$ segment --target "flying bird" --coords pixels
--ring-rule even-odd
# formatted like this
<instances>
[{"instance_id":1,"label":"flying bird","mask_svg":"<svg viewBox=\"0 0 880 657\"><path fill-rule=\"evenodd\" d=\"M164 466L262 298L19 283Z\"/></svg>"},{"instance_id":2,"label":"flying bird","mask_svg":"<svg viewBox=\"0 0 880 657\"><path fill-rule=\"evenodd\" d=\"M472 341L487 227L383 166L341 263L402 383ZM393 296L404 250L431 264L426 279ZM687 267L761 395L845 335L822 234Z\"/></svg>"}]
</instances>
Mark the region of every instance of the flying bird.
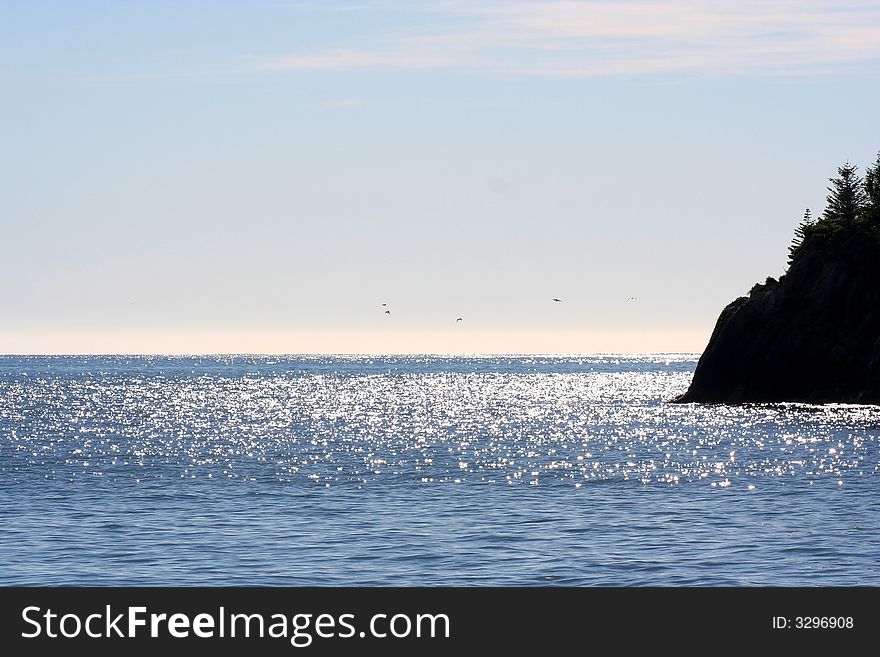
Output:
<instances>
[{"instance_id":1,"label":"flying bird","mask_svg":"<svg viewBox=\"0 0 880 657\"><path fill-rule=\"evenodd\" d=\"M635 297L629 297L628 296L627 301L636 301L639 300Z\"/></svg>"},{"instance_id":2,"label":"flying bird","mask_svg":"<svg viewBox=\"0 0 880 657\"><path fill-rule=\"evenodd\" d=\"M463 318L460 317L456 319L456 322L460 322L463 321Z\"/></svg>"},{"instance_id":3,"label":"flying bird","mask_svg":"<svg viewBox=\"0 0 880 657\"><path fill-rule=\"evenodd\" d=\"M382 303L381 306L383 307L387 306L387 303Z\"/></svg>"},{"instance_id":4,"label":"flying bird","mask_svg":"<svg viewBox=\"0 0 880 657\"><path fill-rule=\"evenodd\" d=\"M391 311L390 310L386 310L385 312L384 310L384 314L386 314L390 315L391 313Z\"/></svg>"},{"instance_id":5,"label":"flying bird","mask_svg":"<svg viewBox=\"0 0 880 657\"><path fill-rule=\"evenodd\" d=\"M558 298L553 298L552 301L557 302L561 302L562 300Z\"/></svg>"}]
</instances>

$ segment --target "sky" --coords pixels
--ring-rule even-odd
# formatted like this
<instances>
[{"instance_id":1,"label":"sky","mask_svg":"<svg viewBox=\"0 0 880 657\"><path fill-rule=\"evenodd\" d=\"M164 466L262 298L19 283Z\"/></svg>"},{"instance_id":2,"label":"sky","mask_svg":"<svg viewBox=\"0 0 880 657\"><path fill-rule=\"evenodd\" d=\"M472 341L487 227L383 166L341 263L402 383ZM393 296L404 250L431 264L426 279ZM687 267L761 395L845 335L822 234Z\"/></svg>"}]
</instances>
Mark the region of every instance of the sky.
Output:
<instances>
[{"instance_id":1,"label":"sky","mask_svg":"<svg viewBox=\"0 0 880 657\"><path fill-rule=\"evenodd\" d=\"M844 161L870 165L880 150L880 1L713 0L582 2L491 1L383 2L34 1L0 2L0 225L2 229L0 353L554 353L702 351L722 307L768 277L782 275L793 230L807 207L820 214L829 178Z\"/></svg>"}]
</instances>

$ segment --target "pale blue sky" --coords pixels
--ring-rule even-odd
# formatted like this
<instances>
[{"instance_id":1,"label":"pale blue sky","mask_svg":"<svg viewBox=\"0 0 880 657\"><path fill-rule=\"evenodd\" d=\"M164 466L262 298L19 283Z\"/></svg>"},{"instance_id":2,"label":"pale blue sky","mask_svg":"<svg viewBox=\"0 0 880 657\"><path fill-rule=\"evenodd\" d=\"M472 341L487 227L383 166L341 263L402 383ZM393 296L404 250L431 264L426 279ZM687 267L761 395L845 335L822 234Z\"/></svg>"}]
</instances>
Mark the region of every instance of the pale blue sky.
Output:
<instances>
[{"instance_id":1,"label":"pale blue sky","mask_svg":"<svg viewBox=\"0 0 880 657\"><path fill-rule=\"evenodd\" d=\"M827 179L846 158L864 167L880 151L880 3L876 2L681 2L5 2L0 5L0 81L3 85L0 213L4 240L0 352L498 352L552 352L701 350L722 307L766 276L782 274L791 233L806 207L821 212Z\"/></svg>"}]
</instances>

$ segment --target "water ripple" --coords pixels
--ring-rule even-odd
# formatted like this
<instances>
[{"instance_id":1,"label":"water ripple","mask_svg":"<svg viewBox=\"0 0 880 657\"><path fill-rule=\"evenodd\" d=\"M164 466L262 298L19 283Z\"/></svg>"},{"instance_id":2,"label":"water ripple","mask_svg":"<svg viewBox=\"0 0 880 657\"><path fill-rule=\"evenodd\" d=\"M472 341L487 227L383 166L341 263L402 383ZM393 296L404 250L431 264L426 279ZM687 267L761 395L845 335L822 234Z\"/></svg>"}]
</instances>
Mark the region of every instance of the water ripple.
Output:
<instances>
[{"instance_id":1,"label":"water ripple","mask_svg":"<svg viewBox=\"0 0 880 657\"><path fill-rule=\"evenodd\" d=\"M350 584L878 584L877 543L880 408L843 405L671 405L664 401L686 388L695 365L693 354L663 354L640 357L613 355L507 358L371 357L0 357L0 583L153 584L157 583Z\"/></svg>"}]
</instances>

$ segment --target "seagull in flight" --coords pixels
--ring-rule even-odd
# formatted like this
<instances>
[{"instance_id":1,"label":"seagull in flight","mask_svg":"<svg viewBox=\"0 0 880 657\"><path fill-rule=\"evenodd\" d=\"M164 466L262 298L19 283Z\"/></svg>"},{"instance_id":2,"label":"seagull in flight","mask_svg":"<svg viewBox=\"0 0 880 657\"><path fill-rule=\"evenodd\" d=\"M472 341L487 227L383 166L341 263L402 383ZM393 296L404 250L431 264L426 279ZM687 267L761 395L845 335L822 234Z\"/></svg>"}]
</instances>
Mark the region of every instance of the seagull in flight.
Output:
<instances>
[{"instance_id":1,"label":"seagull in flight","mask_svg":"<svg viewBox=\"0 0 880 657\"><path fill-rule=\"evenodd\" d=\"M456 319L456 323L458 322L462 322L463 320L464 319L460 317Z\"/></svg>"},{"instance_id":2,"label":"seagull in flight","mask_svg":"<svg viewBox=\"0 0 880 657\"><path fill-rule=\"evenodd\" d=\"M639 300L635 297L629 297L628 296L627 301L636 301Z\"/></svg>"},{"instance_id":3,"label":"seagull in flight","mask_svg":"<svg viewBox=\"0 0 880 657\"><path fill-rule=\"evenodd\" d=\"M390 315L391 313L391 311L390 310L386 310L385 309L384 314L386 314Z\"/></svg>"},{"instance_id":4,"label":"seagull in flight","mask_svg":"<svg viewBox=\"0 0 880 657\"><path fill-rule=\"evenodd\" d=\"M562 300L558 298L553 298L552 301L555 302L561 302Z\"/></svg>"}]
</instances>

